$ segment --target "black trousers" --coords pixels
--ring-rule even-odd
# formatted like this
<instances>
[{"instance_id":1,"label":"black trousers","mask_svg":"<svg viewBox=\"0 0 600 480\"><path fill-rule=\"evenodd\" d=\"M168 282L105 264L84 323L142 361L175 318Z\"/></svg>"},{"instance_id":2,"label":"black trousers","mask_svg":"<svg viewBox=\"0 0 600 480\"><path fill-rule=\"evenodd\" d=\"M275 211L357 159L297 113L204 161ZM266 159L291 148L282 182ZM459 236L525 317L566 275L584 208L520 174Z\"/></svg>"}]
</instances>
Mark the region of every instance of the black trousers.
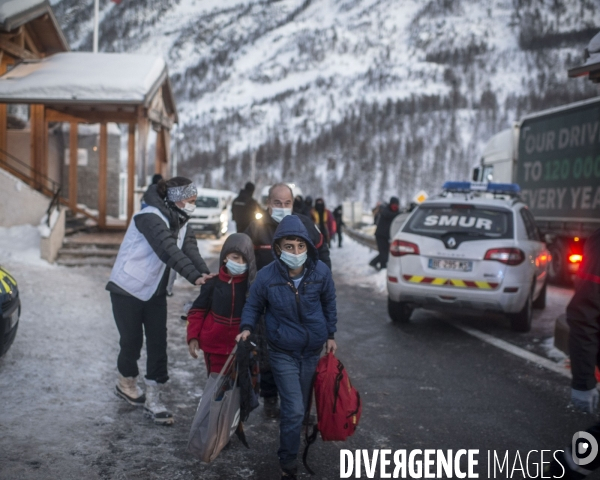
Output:
<instances>
[{"instance_id":1,"label":"black trousers","mask_svg":"<svg viewBox=\"0 0 600 480\"><path fill-rule=\"evenodd\" d=\"M163 384L168 381L167 362L167 306L166 295L158 295L147 301L142 301L134 297L111 293L111 299L115 321L120 335L120 350L117 363L118 371L125 377L134 377L139 376L138 363L145 333L147 355L146 378Z\"/></svg>"},{"instance_id":2,"label":"black trousers","mask_svg":"<svg viewBox=\"0 0 600 480\"><path fill-rule=\"evenodd\" d=\"M337 226L337 230L336 232L338 239L338 247L342 247L342 226Z\"/></svg>"},{"instance_id":3,"label":"black trousers","mask_svg":"<svg viewBox=\"0 0 600 480\"><path fill-rule=\"evenodd\" d=\"M375 237L377 244L379 254L375 258L371 260L370 265L375 267L379 263L381 269L386 269L389 256L390 243L388 239L380 236Z\"/></svg>"}]
</instances>

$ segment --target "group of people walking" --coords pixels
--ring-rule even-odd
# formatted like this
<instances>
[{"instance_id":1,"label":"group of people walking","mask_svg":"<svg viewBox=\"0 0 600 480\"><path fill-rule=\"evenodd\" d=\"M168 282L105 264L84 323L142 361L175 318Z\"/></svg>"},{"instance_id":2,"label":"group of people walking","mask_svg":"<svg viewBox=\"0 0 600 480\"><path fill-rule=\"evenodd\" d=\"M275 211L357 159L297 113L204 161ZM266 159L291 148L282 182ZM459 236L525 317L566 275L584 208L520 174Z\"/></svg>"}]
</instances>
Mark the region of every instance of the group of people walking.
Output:
<instances>
[{"instance_id":1,"label":"group of people walking","mask_svg":"<svg viewBox=\"0 0 600 480\"><path fill-rule=\"evenodd\" d=\"M266 415L280 418L280 443L278 455L283 479L296 479L298 452L312 378L322 351L335 352L337 347L334 337L337 321L335 288L332 277L328 238L310 217L293 211L294 194L287 184L274 184L269 191L266 208L260 219L236 214L238 232L245 226L244 233L234 233L227 238L220 254L218 271L212 274L200 254L194 234L188 227L189 214L194 210L198 191L188 178L176 177L150 186L144 196L144 208L134 215L126 233L106 288L110 293L114 317L120 336L120 350L117 361L118 375L115 393L130 404L143 407L145 415L158 424L167 425L174 423L173 414L161 400L161 393L168 380L167 359L167 312L166 289L171 269L191 283L202 287L188 314L187 341L190 355L196 359L202 350L208 374L219 372L237 343L254 334L258 343L261 365L260 386ZM144 392L138 384L138 364L145 334L147 358ZM252 197L253 185L249 184L238 204L255 208ZM317 223L325 220L320 216Z\"/></svg>"},{"instance_id":2,"label":"group of people walking","mask_svg":"<svg viewBox=\"0 0 600 480\"><path fill-rule=\"evenodd\" d=\"M338 205L333 212L326 208L324 198L316 198L313 205L313 199L310 195L304 198L300 195L294 196L292 191L292 196L293 200L291 208L292 213L302 215L312 220L322 234L329 247L331 247L337 235L338 247L342 247L342 229L345 225L342 216L343 210L342 205ZM235 222L237 227L237 232L245 232L250 224L256 217L257 212L261 217L264 212L258 203L253 197L255 187L252 182L248 182L240 192L237 198L232 202L232 218Z\"/></svg>"},{"instance_id":3,"label":"group of people walking","mask_svg":"<svg viewBox=\"0 0 600 480\"><path fill-rule=\"evenodd\" d=\"M256 218L259 207L252 197L254 186L248 183L233 205L238 232L227 237L221 252L217 272L211 273L200 253L195 236L188 226L189 215L194 211L197 191L191 180L180 176L167 180L159 179L149 187L143 198L143 208L133 216L121 246L106 288L110 294L115 322L120 336L115 393L131 405L143 407L145 415L159 425L174 424L173 414L161 400L161 393L169 378L167 364L167 288L170 272L174 271L193 285L203 286L188 314L187 341L190 355L196 359L201 350L208 374L219 373L238 341L247 341L252 334L258 345L261 368L260 388L266 416L280 417L279 461L282 480L296 479L301 429L307 413L311 383L321 351L336 352L335 338L337 319L335 286L332 277L329 250L331 232L337 230L341 247L341 206L330 212L322 199L295 198L288 184L279 183L270 187L265 210ZM588 239L579 273L578 288L567 310L570 333L571 364L573 372L572 401L576 408L592 413L596 412L600 396L596 388L595 368L600 359L600 265L599 258L600 234L600 229ZM376 214L379 254L370 264L377 268L386 268L391 223L399 213L397 197L391 197L389 204L380 206ZM570 461L572 453L567 447L560 466L556 460L548 467L553 473L566 465L564 478L583 478L600 465L600 458L585 467ZM144 391L138 384L138 364L145 335L147 357ZM600 423L587 429L587 434L600 442ZM332 218L338 230L329 226Z\"/></svg>"}]
</instances>

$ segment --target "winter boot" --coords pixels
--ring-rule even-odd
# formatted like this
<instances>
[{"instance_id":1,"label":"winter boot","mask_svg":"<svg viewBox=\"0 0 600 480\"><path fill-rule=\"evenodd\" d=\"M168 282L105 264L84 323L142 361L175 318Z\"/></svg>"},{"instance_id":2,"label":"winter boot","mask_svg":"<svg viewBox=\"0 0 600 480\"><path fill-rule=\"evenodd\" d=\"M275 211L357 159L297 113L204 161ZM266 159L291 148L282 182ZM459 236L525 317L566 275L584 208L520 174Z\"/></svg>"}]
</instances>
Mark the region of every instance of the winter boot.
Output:
<instances>
[{"instance_id":1,"label":"winter boot","mask_svg":"<svg viewBox=\"0 0 600 480\"><path fill-rule=\"evenodd\" d=\"M281 480L297 480L297 467L286 468L282 467L281 470Z\"/></svg>"},{"instance_id":2,"label":"winter boot","mask_svg":"<svg viewBox=\"0 0 600 480\"><path fill-rule=\"evenodd\" d=\"M137 384L137 377L124 377L119 373L117 383L115 387L115 394L129 403L134 406L143 406L146 398L142 389Z\"/></svg>"},{"instance_id":3,"label":"winter boot","mask_svg":"<svg viewBox=\"0 0 600 480\"><path fill-rule=\"evenodd\" d=\"M278 406L278 399L276 395L272 397L265 397L263 403L264 403L263 407L265 415L270 418L277 418L280 414L280 410Z\"/></svg>"},{"instance_id":4,"label":"winter boot","mask_svg":"<svg viewBox=\"0 0 600 480\"><path fill-rule=\"evenodd\" d=\"M153 380L144 379L146 386L146 400L144 406L144 415L150 418L152 418L155 424L164 425L172 425L174 422L173 415L169 412L160 399L161 393L162 385Z\"/></svg>"}]
</instances>

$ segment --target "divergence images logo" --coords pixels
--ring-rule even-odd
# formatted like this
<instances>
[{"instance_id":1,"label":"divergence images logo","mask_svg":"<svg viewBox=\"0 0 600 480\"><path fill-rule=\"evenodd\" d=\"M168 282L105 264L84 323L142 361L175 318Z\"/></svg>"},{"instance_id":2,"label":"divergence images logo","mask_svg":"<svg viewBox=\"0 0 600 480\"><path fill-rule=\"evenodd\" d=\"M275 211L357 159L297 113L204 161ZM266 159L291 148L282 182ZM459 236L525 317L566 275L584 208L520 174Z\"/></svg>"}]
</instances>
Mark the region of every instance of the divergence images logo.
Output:
<instances>
[{"instance_id":1,"label":"divergence images logo","mask_svg":"<svg viewBox=\"0 0 600 480\"><path fill-rule=\"evenodd\" d=\"M598 456L598 443L594 437L588 432L581 431L574 434L572 440L572 455L574 463L579 466L584 466L589 464Z\"/></svg>"}]
</instances>

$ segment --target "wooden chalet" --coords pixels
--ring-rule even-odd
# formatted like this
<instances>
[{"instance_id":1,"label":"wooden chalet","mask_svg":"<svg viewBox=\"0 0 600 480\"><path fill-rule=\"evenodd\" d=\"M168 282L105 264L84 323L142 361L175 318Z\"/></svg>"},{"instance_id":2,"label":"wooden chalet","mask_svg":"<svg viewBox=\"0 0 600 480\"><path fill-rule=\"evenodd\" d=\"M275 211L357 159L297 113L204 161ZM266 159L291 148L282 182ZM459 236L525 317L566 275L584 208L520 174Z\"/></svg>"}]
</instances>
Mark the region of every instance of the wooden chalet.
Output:
<instances>
[{"instance_id":1,"label":"wooden chalet","mask_svg":"<svg viewBox=\"0 0 600 480\"><path fill-rule=\"evenodd\" d=\"M170 129L177 120L176 106L168 77L167 67L163 59L155 56L106 53L71 52L47 1L23 0L0 1L0 51L2 69L0 79L0 166L48 196L56 195L57 179L49 175L48 127L62 121L69 124L68 197L59 199L72 210L93 219L102 230L108 227L106 210L107 198L107 123L128 124L127 195L127 222L134 213L134 195L136 174L140 185L144 185L147 172L147 142L150 127L157 133L153 172L167 175L169 163ZM81 208L77 202L78 178L78 124L99 124L98 206L94 210ZM30 159L27 172L12 166L7 150L7 104L29 105L30 141Z\"/></svg>"}]
</instances>

